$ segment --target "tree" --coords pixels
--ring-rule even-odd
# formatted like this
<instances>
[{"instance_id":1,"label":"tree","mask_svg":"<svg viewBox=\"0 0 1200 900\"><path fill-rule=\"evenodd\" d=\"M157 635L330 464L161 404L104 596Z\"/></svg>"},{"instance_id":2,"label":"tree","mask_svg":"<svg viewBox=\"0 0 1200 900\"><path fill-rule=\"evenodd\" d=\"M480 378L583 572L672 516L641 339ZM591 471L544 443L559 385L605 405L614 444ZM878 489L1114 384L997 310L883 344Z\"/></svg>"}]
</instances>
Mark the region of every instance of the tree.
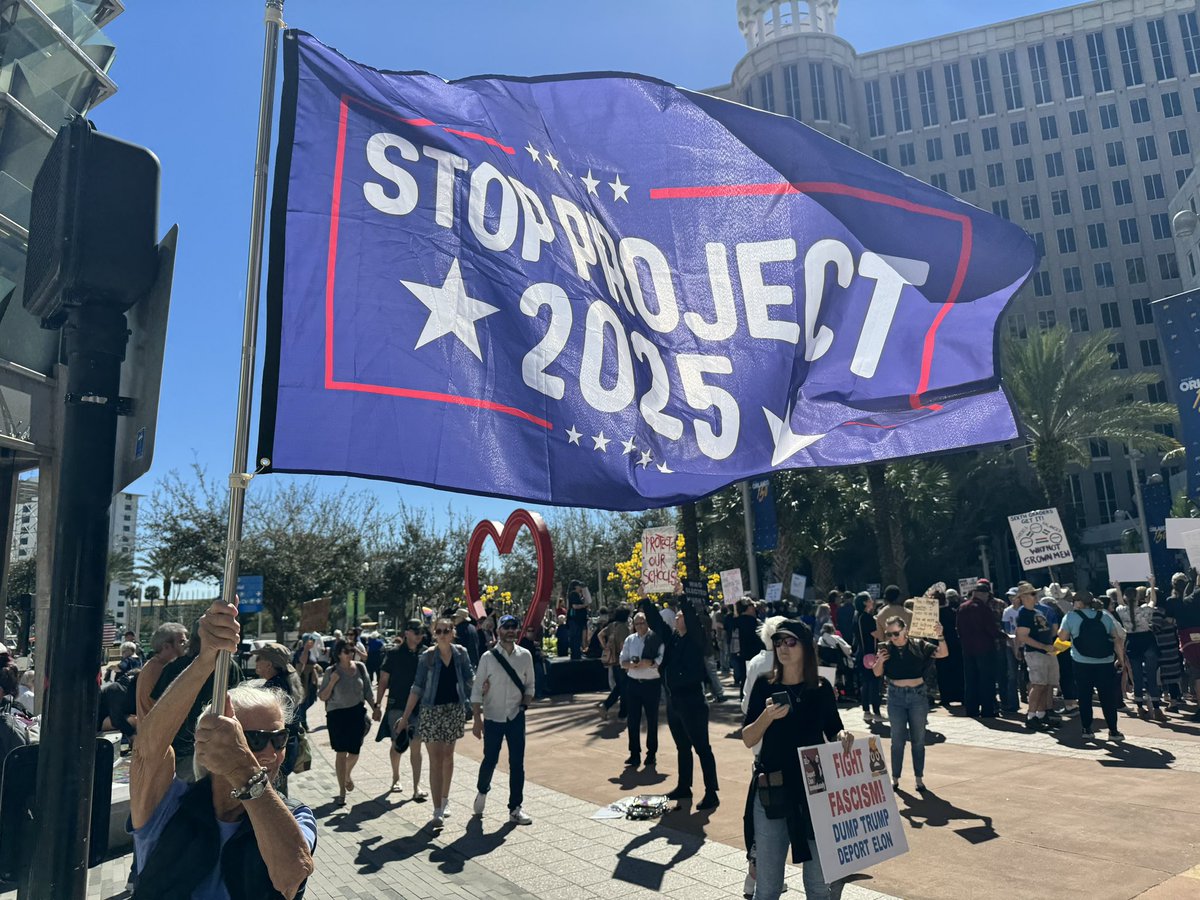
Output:
<instances>
[{"instance_id":1,"label":"tree","mask_svg":"<svg viewBox=\"0 0 1200 900\"><path fill-rule=\"evenodd\" d=\"M835 587L836 555L850 544L854 529L866 515L869 499L862 480L854 477L854 470L830 469L796 469L775 474L776 507L780 533L789 535L785 552L795 552L811 562L813 585L820 595ZM776 576L786 584L790 569L783 571L777 566Z\"/></svg>"},{"instance_id":2,"label":"tree","mask_svg":"<svg viewBox=\"0 0 1200 900\"><path fill-rule=\"evenodd\" d=\"M1071 520L1066 480L1067 468L1072 463L1085 467L1091 462L1089 442L1096 439L1126 443L1135 449L1165 451L1178 447L1178 441L1155 430L1155 426L1178 421L1176 408L1170 404L1145 401L1147 386L1158 381L1158 376L1148 372L1130 372L1114 369L1115 357L1109 349L1109 332L1100 332L1072 342L1062 326L1031 335L1027 340L1008 339L1003 349L1004 383L1019 414L1025 433L1030 460L1047 503L1059 510L1064 522Z\"/></svg>"},{"instance_id":3,"label":"tree","mask_svg":"<svg viewBox=\"0 0 1200 900\"><path fill-rule=\"evenodd\" d=\"M874 527L881 579L884 584L897 584L904 595L908 592L902 562L897 558L896 551L899 546L903 556L903 544L892 508L892 490L887 477L888 463L874 463L864 467L871 501L872 520Z\"/></svg>"}]
</instances>

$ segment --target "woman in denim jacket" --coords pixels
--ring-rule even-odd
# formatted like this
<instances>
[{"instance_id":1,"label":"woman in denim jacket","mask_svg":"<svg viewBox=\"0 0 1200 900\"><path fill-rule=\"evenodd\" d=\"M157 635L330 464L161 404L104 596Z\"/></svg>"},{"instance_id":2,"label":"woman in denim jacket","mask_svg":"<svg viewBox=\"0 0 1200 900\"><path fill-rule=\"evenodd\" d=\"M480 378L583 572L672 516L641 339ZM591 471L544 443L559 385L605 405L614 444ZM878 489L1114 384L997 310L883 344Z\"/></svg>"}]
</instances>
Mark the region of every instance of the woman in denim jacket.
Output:
<instances>
[{"instance_id":1,"label":"woman in denim jacket","mask_svg":"<svg viewBox=\"0 0 1200 900\"><path fill-rule=\"evenodd\" d=\"M421 708L417 727L419 737L428 747L430 759L430 782L434 811L431 827L440 829L448 812L448 796L453 773L454 749L457 741L463 738L474 674L466 649L452 642L455 631L453 620L440 617L434 624L435 645L422 654L403 716L396 725L397 733L407 728L411 714L419 701Z\"/></svg>"}]
</instances>

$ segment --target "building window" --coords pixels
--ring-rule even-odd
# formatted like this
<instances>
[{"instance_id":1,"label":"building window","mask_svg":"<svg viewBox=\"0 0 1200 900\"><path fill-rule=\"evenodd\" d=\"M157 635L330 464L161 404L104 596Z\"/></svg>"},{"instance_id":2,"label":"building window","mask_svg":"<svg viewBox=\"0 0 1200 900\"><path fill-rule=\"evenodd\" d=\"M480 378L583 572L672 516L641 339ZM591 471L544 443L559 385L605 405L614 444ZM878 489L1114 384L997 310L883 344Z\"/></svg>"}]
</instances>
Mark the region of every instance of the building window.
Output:
<instances>
[{"instance_id":1,"label":"building window","mask_svg":"<svg viewBox=\"0 0 1200 900\"><path fill-rule=\"evenodd\" d=\"M1131 185L1129 179L1120 179L1112 182L1112 191L1115 205L1119 206L1131 204L1133 202Z\"/></svg>"},{"instance_id":2,"label":"building window","mask_svg":"<svg viewBox=\"0 0 1200 900\"><path fill-rule=\"evenodd\" d=\"M1054 310L1040 310L1038 313L1038 326L1040 331L1045 332L1055 327L1056 323L1056 315Z\"/></svg>"},{"instance_id":3,"label":"building window","mask_svg":"<svg viewBox=\"0 0 1200 900\"><path fill-rule=\"evenodd\" d=\"M1077 251L1077 246L1074 227L1058 228L1056 234L1059 254L1073 253Z\"/></svg>"},{"instance_id":4,"label":"building window","mask_svg":"<svg viewBox=\"0 0 1200 900\"><path fill-rule=\"evenodd\" d=\"M871 151L872 157L878 161L886 165L888 164L888 151L886 147L881 148L877 148Z\"/></svg>"},{"instance_id":5,"label":"building window","mask_svg":"<svg viewBox=\"0 0 1200 900\"><path fill-rule=\"evenodd\" d=\"M1077 265L1063 268L1064 286L1066 293L1075 293L1083 290L1081 270Z\"/></svg>"},{"instance_id":6,"label":"building window","mask_svg":"<svg viewBox=\"0 0 1200 900\"><path fill-rule=\"evenodd\" d=\"M1152 227L1152 232L1154 239L1163 240L1171 238L1169 219L1167 213L1158 213L1151 215L1150 219Z\"/></svg>"},{"instance_id":7,"label":"building window","mask_svg":"<svg viewBox=\"0 0 1200 900\"><path fill-rule=\"evenodd\" d=\"M1126 259L1127 277L1129 284L1142 284L1147 281L1147 277L1144 259L1138 257Z\"/></svg>"},{"instance_id":8,"label":"building window","mask_svg":"<svg viewBox=\"0 0 1200 900\"><path fill-rule=\"evenodd\" d=\"M958 173L960 192L964 193L975 190L976 186L976 182L974 170L970 168L960 169Z\"/></svg>"},{"instance_id":9,"label":"building window","mask_svg":"<svg viewBox=\"0 0 1200 900\"><path fill-rule=\"evenodd\" d=\"M1088 124L1087 115L1085 110L1072 110L1069 114L1071 133L1077 135L1087 133L1089 129Z\"/></svg>"},{"instance_id":10,"label":"building window","mask_svg":"<svg viewBox=\"0 0 1200 900\"><path fill-rule=\"evenodd\" d=\"M1097 460L1103 460L1112 458L1108 442L1106 439L1098 438L1089 439L1089 454L1092 459Z\"/></svg>"},{"instance_id":11,"label":"building window","mask_svg":"<svg viewBox=\"0 0 1200 900\"><path fill-rule=\"evenodd\" d=\"M1169 46L1165 24L1163 18L1147 21L1147 27L1155 71L1157 80L1161 82L1175 77L1175 72Z\"/></svg>"},{"instance_id":12,"label":"building window","mask_svg":"<svg viewBox=\"0 0 1200 900\"><path fill-rule=\"evenodd\" d=\"M1193 171L1191 167L1177 170L1176 173L1177 188L1181 189Z\"/></svg>"},{"instance_id":13,"label":"building window","mask_svg":"<svg viewBox=\"0 0 1200 900\"><path fill-rule=\"evenodd\" d=\"M846 98L844 78L844 70L840 67L834 65L834 82L835 104L839 124L848 124L848 108Z\"/></svg>"},{"instance_id":14,"label":"building window","mask_svg":"<svg viewBox=\"0 0 1200 900\"><path fill-rule=\"evenodd\" d=\"M1132 302L1135 322L1139 325L1147 325L1152 324L1152 308L1149 298L1135 298Z\"/></svg>"},{"instance_id":15,"label":"building window","mask_svg":"<svg viewBox=\"0 0 1200 900\"><path fill-rule=\"evenodd\" d=\"M1113 301L1100 304L1101 319L1103 327L1107 329L1119 329L1121 326L1121 320L1118 302Z\"/></svg>"},{"instance_id":16,"label":"building window","mask_svg":"<svg viewBox=\"0 0 1200 900\"><path fill-rule=\"evenodd\" d=\"M939 161L943 159L943 150L941 137L931 138L926 140L927 156L929 162Z\"/></svg>"},{"instance_id":17,"label":"building window","mask_svg":"<svg viewBox=\"0 0 1200 900\"><path fill-rule=\"evenodd\" d=\"M800 96L800 84L799 69L797 65L786 65L783 70L785 83L785 109L788 116L801 121L802 115Z\"/></svg>"},{"instance_id":18,"label":"building window","mask_svg":"<svg viewBox=\"0 0 1200 900\"><path fill-rule=\"evenodd\" d=\"M1172 156L1190 156L1190 142L1186 130L1181 129L1168 133L1169 140Z\"/></svg>"},{"instance_id":19,"label":"building window","mask_svg":"<svg viewBox=\"0 0 1200 900\"><path fill-rule=\"evenodd\" d=\"M936 188L944 192L948 191L946 175L943 173L934 173L931 177L930 184Z\"/></svg>"},{"instance_id":20,"label":"building window","mask_svg":"<svg viewBox=\"0 0 1200 900\"><path fill-rule=\"evenodd\" d=\"M1098 287L1102 288L1115 286L1115 281L1111 262L1105 261L1094 264L1094 277Z\"/></svg>"},{"instance_id":21,"label":"building window","mask_svg":"<svg viewBox=\"0 0 1200 900\"><path fill-rule=\"evenodd\" d=\"M1005 183L1005 177L1003 163L991 163L986 166L989 187L1002 187Z\"/></svg>"},{"instance_id":22,"label":"building window","mask_svg":"<svg viewBox=\"0 0 1200 900\"><path fill-rule=\"evenodd\" d=\"M1062 176L1064 172L1062 153L1057 151L1052 153L1046 154L1045 158L1047 175L1050 178Z\"/></svg>"},{"instance_id":23,"label":"building window","mask_svg":"<svg viewBox=\"0 0 1200 900\"><path fill-rule=\"evenodd\" d=\"M1143 367L1149 367L1161 365L1161 358L1158 341L1155 339L1144 339L1139 341L1139 346Z\"/></svg>"},{"instance_id":24,"label":"building window","mask_svg":"<svg viewBox=\"0 0 1200 900\"><path fill-rule=\"evenodd\" d=\"M1043 232L1037 232L1030 235L1034 240L1037 256L1040 260L1045 257L1045 240ZM1047 294L1049 291L1048 286L1047 288Z\"/></svg>"},{"instance_id":25,"label":"building window","mask_svg":"<svg viewBox=\"0 0 1200 900\"><path fill-rule=\"evenodd\" d=\"M1051 192L1051 197L1052 211L1055 216L1071 214L1069 196L1066 190L1056 190Z\"/></svg>"},{"instance_id":26,"label":"building window","mask_svg":"<svg viewBox=\"0 0 1200 900\"><path fill-rule=\"evenodd\" d=\"M1137 220L1133 218L1124 218L1118 222L1121 240L1122 245L1129 245L1138 243L1140 239Z\"/></svg>"},{"instance_id":27,"label":"building window","mask_svg":"<svg viewBox=\"0 0 1200 900\"><path fill-rule=\"evenodd\" d=\"M1115 342L1108 345L1108 349L1112 358L1112 362L1110 368L1114 370L1124 370L1128 368L1128 362L1124 342Z\"/></svg>"},{"instance_id":28,"label":"building window","mask_svg":"<svg viewBox=\"0 0 1200 900\"><path fill-rule=\"evenodd\" d=\"M1051 295L1051 290L1050 275L1048 271L1039 271L1033 275L1033 283L1035 296L1040 297L1045 297Z\"/></svg>"},{"instance_id":29,"label":"building window","mask_svg":"<svg viewBox=\"0 0 1200 900\"><path fill-rule=\"evenodd\" d=\"M962 121L966 119L965 105L959 65L956 63L944 65L944 73L951 122Z\"/></svg>"},{"instance_id":30,"label":"building window","mask_svg":"<svg viewBox=\"0 0 1200 900\"><path fill-rule=\"evenodd\" d=\"M992 213L995 215L1010 221L1010 213L1009 204L1007 199L1002 199L992 201Z\"/></svg>"},{"instance_id":31,"label":"building window","mask_svg":"<svg viewBox=\"0 0 1200 900\"><path fill-rule=\"evenodd\" d=\"M917 82L923 127L931 127L939 123L932 69L927 68L917 71Z\"/></svg>"},{"instance_id":32,"label":"building window","mask_svg":"<svg viewBox=\"0 0 1200 900\"><path fill-rule=\"evenodd\" d=\"M1034 172L1033 161L1031 157L1026 157L1016 160L1016 167L1018 182L1024 183L1033 181L1035 177Z\"/></svg>"},{"instance_id":33,"label":"building window","mask_svg":"<svg viewBox=\"0 0 1200 900\"><path fill-rule=\"evenodd\" d=\"M901 133L908 132L912 130L907 93L906 78L904 74L891 76L890 84L893 97L894 112L896 131Z\"/></svg>"},{"instance_id":34,"label":"building window","mask_svg":"<svg viewBox=\"0 0 1200 900\"><path fill-rule=\"evenodd\" d=\"M760 77L759 84L759 92L762 99L761 109L773 112L775 111L775 103L773 77L773 73L767 72Z\"/></svg>"},{"instance_id":35,"label":"building window","mask_svg":"<svg viewBox=\"0 0 1200 900\"><path fill-rule=\"evenodd\" d=\"M1102 129L1109 130L1119 127L1119 118L1116 103L1111 103L1100 106L1099 110Z\"/></svg>"},{"instance_id":36,"label":"building window","mask_svg":"<svg viewBox=\"0 0 1200 900\"><path fill-rule=\"evenodd\" d=\"M1075 527L1080 530L1086 526L1086 516L1080 476L1072 473L1068 478L1070 493L1071 512L1075 521Z\"/></svg>"},{"instance_id":37,"label":"building window","mask_svg":"<svg viewBox=\"0 0 1200 900\"><path fill-rule=\"evenodd\" d=\"M1056 140L1059 136L1056 119L1054 115L1041 116L1039 120L1041 135L1043 141Z\"/></svg>"},{"instance_id":38,"label":"building window","mask_svg":"<svg viewBox=\"0 0 1200 900\"><path fill-rule=\"evenodd\" d=\"M1161 174L1155 173L1156 174L1144 176L1144 184L1147 200L1152 201L1165 199L1165 190L1163 180Z\"/></svg>"},{"instance_id":39,"label":"building window","mask_svg":"<svg viewBox=\"0 0 1200 900\"><path fill-rule=\"evenodd\" d=\"M1197 22L1197 16L1194 11L1179 15L1179 21L1183 46L1185 51L1185 56L1189 74L1193 75L1200 74L1200 29Z\"/></svg>"},{"instance_id":40,"label":"building window","mask_svg":"<svg viewBox=\"0 0 1200 900\"><path fill-rule=\"evenodd\" d=\"M1100 209L1101 204L1098 185L1094 184L1081 186L1081 196L1084 210L1089 211Z\"/></svg>"},{"instance_id":41,"label":"building window","mask_svg":"<svg viewBox=\"0 0 1200 900\"><path fill-rule=\"evenodd\" d=\"M1028 221L1040 218L1040 205L1038 195L1026 195L1021 198L1023 220Z\"/></svg>"},{"instance_id":42,"label":"building window","mask_svg":"<svg viewBox=\"0 0 1200 900\"><path fill-rule=\"evenodd\" d=\"M982 129L981 134L984 150L986 152L998 151L1000 148L998 127L992 126Z\"/></svg>"},{"instance_id":43,"label":"building window","mask_svg":"<svg viewBox=\"0 0 1200 900\"><path fill-rule=\"evenodd\" d=\"M965 132L960 132L953 135L954 144L956 157L962 157L971 155L971 146L969 133Z\"/></svg>"},{"instance_id":44,"label":"building window","mask_svg":"<svg viewBox=\"0 0 1200 900\"><path fill-rule=\"evenodd\" d=\"M1088 230L1089 245L1092 250L1104 248L1108 246L1106 231L1106 227L1104 223L1092 223L1087 226Z\"/></svg>"},{"instance_id":45,"label":"building window","mask_svg":"<svg viewBox=\"0 0 1200 900\"><path fill-rule=\"evenodd\" d=\"M1028 47L1028 53L1035 104L1039 105L1051 102L1052 98L1044 48L1041 44Z\"/></svg>"},{"instance_id":46,"label":"building window","mask_svg":"<svg viewBox=\"0 0 1200 900\"><path fill-rule=\"evenodd\" d=\"M1164 280L1179 279L1179 273L1176 254L1173 251L1168 253L1158 254L1157 258L1160 271L1160 277Z\"/></svg>"},{"instance_id":47,"label":"building window","mask_svg":"<svg viewBox=\"0 0 1200 900\"><path fill-rule=\"evenodd\" d=\"M1057 51L1062 79L1064 94L1067 99L1075 98L1081 96L1081 85L1079 75L1073 38L1064 38L1057 41Z\"/></svg>"},{"instance_id":48,"label":"building window","mask_svg":"<svg viewBox=\"0 0 1200 900\"><path fill-rule=\"evenodd\" d=\"M1112 90L1111 80L1103 36L1102 32L1095 32L1087 35L1086 41L1095 92L1099 94Z\"/></svg>"},{"instance_id":49,"label":"building window","mask_svg":"<svg viewBox=\"0 0 1200 900\"><path fill-rule=\"evenodd\" d=\"M1172 118L1182 116L1182 107L1180 97L1178 92L1173 91L1161 94L1161 100L1165 118Z\"/></svg>"},{"instance_id":50,"label":"building window","mask_svg":"<svg viewBox=\"0 0 1200 900\"><path fill-rule=\"evenodd\" d=\"M1132 118L1135 124L1144 124L1150 122L1150 116L1148 102L1146 98L1138 98L1130 101L1130 105Z\"/></svg>"},{"instance_id":51,"label":"building window","mask_svg":"<svg viewBox=\"0 0 1200 900\"><path fill-rule=\"evenodd\" d=\"M1011 133L1012 143L1014 147L1027 145L1029 142L1027 123L1023 121L1013 122L1010 127Z\"/></svg>"},{"instance_id":52,"label":"building window","mask_svg":"<svg viewBox=\"0 0 1200 900\"><path fill-rule=\"evenodd\" d=\"M1002 84L1005 98L1006 110L1012 111L1023 107L1023 100L1015 51L1010 50L999 53L1002 78Z\"/></svg>"},{"instance_id":53,"label":"building window","mask_svg":"<svg viewBox=\"0 0 1200 900\"><path fill-rule=\"evenodd\" d=\"M978 57L971 60L973 80L978 112L980 116L991 115L995 112L987 59L983 57Z\"/></svg>"},{"instance_id":54,"label":"building window","mask_svg":"<svg viewBox=\"0 0 1200 900\"><path fill-rule=\"evenodd\" d=\"M753 92L752 85L747 85L744 90L743 95L743 103L747 106L753 106Z\"/></svg>"},{"instance_id":55,"label":"building window","mask_svg":"<svg viewBox=\"0 0 1200 900\"><path fill-rule=\"evenodd\" d=\"M1070 330L1074 333L1083 333L1089 331L1088 314L1086 307L1072 307L1069 311Z\"/></svg>"},{"instance_id":56,"label":"building window","mask_svg":"<svg viewBox=\"0 0 1200 900\"><path fill-rule=\"evenodd\" d=\"M1148 403L1164 403L1168 402L1166 384L1162 381L1158 381L1147 386Z\"/></svg>"},{"instance_id":57,"label":"building window","mask_svg":"<svg viewBox=\"0 0 1200 900\"><path fill-rule=\"evenodd\" d=\"M1125 86L1129 87L1142 84L1143 80L1138 51L1136 45L1133 26L1123 26L1116 29L1118 46Z\"/></svg>"},{"instance_id":58,"label":"building window","mask_svg":"<svg viewBox=\"0 0 1200 900\"><path fill-rule=\"evenodd\" d=\"M1093 474L1099 510L1099 524L1111 524L1115 518L1117 500L1115 493L1112 474L1108 472L1097 472Z\"/></svg>"},{"instance_id":59,"label":"building window","mask_svg":"<svg viewBox=\"0 0 1200 900\"><path fill-rule=\"evenodd\" d=\"M914 165L916 161L915 156L915 145L910 142L899 145L899 164L902 166L910 166Z\"/></svg>"},{"instance_id":60,"label":"building window","mask_svg":"<svg viewBox=\"0 0 1200 900\"><path fill-rule=\"evenodd\" d=\"M1136 138L1138 153L1140 161L1145 162L1151 161L1158 158L1156 143L1155 139L1153 135L1145 135Z\"/></svg>"},{"instance_id":61,"label":"building window","mask_svg":"<svg viewBox=\"0 0 1200 900\"><path fill-rule=\"evenodd\" d=\"M1119 141L1106 142L1106 153L1109 167L1114 167L1126 164L1126 158L1123 143Z\"/></svg>"},{"instance_id":62,"label":"building window","mask_svg":"<svg viewBox=\"0 0 1200 900\"><path fill-rule=\"evenodd\" d=\"M829 117L827 108L823 64L816 62L809 62L810 84L814 119L820 121L827 121ZM907 98L905 98L905 107L907 111Z\"/></svg>"},{"instance_id":63,"label":"building window","mask_svg":"<svg viewBox=\"0 0 1200 900\"><path fill-rule=\"evenodd\" d=\"M876 79L865 83L865 90L866 108L870 137L878 137L884 135L884 123L879 83Z\"/></svg>"},{"instance_id":64,"label":"building window","mask_svg":"<svg viewBox=\"0 0 1200 900\"><path fill-rule=\"evenodd\" d=\"M1076 148L1075 155L1076 155L1077 171L1081 173L1092 171L1095 169L1094 154L1091 145L1078 148Z\"/></svg>"},{"instance_id":65,"label":"building window","mask_svg":"<svg viewBox=\"0 0 1200 900\"><path fill-rule=\"evenodd\" d=\"M1015 339L1026 339L1028 336L1027 326L1024 314L1020 313L1010 313L1007 318L1010 336Z\"/></svg>"}]
</instances>

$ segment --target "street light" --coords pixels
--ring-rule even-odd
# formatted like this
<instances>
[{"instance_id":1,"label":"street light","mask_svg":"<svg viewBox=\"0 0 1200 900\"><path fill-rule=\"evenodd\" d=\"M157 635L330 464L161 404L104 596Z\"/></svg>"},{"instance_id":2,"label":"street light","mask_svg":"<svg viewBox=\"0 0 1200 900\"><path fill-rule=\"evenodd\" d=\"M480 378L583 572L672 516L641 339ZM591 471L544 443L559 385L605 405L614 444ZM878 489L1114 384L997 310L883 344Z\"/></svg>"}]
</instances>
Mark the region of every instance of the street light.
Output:
<instances>
[{"instance_id":1,"label":"street light","mask_svg":"<svg viewBox=\"0 0 1200 900\"><path fill-rule=\"evenodd\" d=\"M597 608L603 604L603 584L601 555L603 548L602 544L596 543L592 547L596 560L597 582Z\"/></svg>"}]
</instances>

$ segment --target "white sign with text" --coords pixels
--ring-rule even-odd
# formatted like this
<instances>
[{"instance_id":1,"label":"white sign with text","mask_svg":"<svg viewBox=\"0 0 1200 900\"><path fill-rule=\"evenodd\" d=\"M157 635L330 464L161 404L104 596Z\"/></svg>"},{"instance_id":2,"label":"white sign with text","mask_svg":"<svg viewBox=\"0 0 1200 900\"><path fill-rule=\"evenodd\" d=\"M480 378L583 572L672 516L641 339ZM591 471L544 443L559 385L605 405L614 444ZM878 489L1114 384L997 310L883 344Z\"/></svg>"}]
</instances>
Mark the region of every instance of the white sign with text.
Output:
<instances>
[{"instance_id":1,"label":"white sign with text","mask_svg":"<svg viewBox=\"0 0 1200 900\"><path fill-rule=\"evenodd\" d=\"M1074 558L1068 544L1058 511L1054 509L1043 509L1009 516L1008 518L1014 541L1017 547L1023 569L1028 570L1072 563Z\"/></svg>"}]
</instances>

